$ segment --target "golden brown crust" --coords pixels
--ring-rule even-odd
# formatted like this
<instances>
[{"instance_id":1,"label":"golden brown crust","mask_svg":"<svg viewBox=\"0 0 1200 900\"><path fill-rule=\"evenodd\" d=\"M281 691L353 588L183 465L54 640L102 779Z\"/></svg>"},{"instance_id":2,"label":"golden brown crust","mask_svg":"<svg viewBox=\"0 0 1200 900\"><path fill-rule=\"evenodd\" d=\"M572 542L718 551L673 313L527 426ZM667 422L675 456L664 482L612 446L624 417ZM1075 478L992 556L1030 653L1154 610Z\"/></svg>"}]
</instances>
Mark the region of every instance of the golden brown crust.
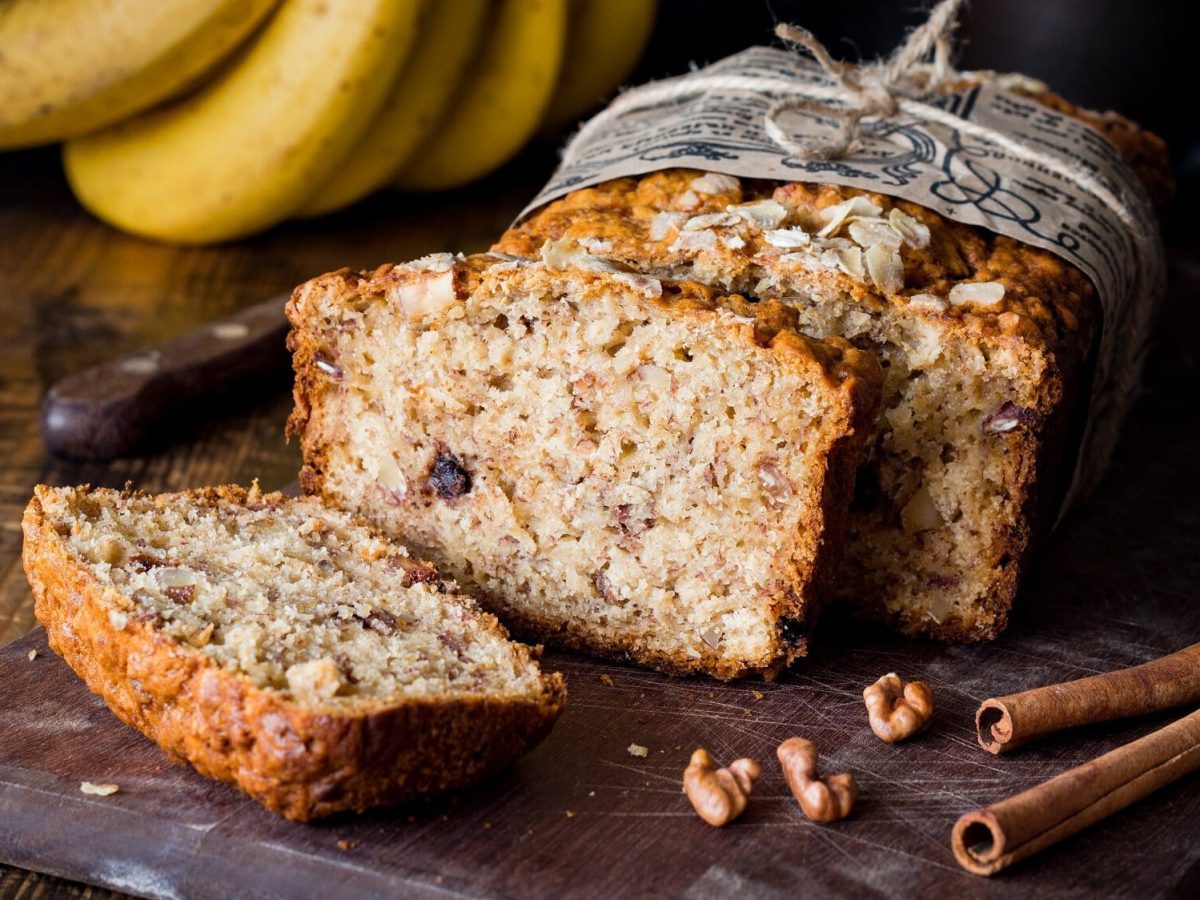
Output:
<instances>
[{"instance_id":1,"label":"golden brown crust","mask_svg":"<svg viewBox=\"0 0 1200 900\"><path fill-rule=\"evenodd\" d=\"M820 591L827 587L842 550L845 512L850 501L855 471L879 410L883 373L875 357L840 338L817 342L798 331L795 309L776 301L752 302L693 280L662 281L660 295L632 293L642 302L682 316L701 317L707 327L723 329L736 339L749 341L824 382L829 408L822 427L831 437L823 471L813 471L808 506L813 513L798 527L794 551L781 553L775 564L775 586L767 597L780 628L770 652L758 659L733 659L713 651L694 656L682 652L667 653L625 643L601 641L584 627L543 621L515 605L467 583L482 603L522 636L620 659L628 659L675 674L705 673L728 679L756 672L770 678L806 650L810 620L821 605ZM325 420L323 400L335 384L321 374L316 362L332 350L321 345L321 309L359 304L363 297L385 292L389 285L414 278L412 267L386 265L368 273L333 272L297 288L286 309L293 327L288 339L295 369L294 406L287 433L300 436L304 462L299 481L304 491L333 504L338 501L325 484L330 447L338 443L340 423ZM464 298L488 270L507 261L481 254L455 261L455 282ZM614 273L572 268L569 276L582 291L615 289ZM523 280L560 277L543 266L523 261L506 273L508 289L519 290Z\"/></svg>"},{"instance_id":2,"label":"golden brown crust","mask_svg":"<svg viewBox=\"0 0 1200 900\"><path fill-rule=\"evenodd\" d=\"M696 193L690 185L704 173L684 168L653 172L638 178L620 178L572 193L547 205L506 232L493 248L500 252L535 257L546 240L600 240L609 247L604 256L644 270L649 262L668 270L690 266L697 252L677 245L677 229L655 240L654 222L661 213L679 213L691 217L724 212L732 205L776 199L790 211L783 227L799 226L811 233L824 227L821 211L856 196L866 197L886 214L896 207L930 228L928 247L903 247L904 288L894 295L883 294L866 280L836 270L806 271L804 264L792 264L768 243L762 230L743 232L744 246L730 247L720 242L703 253L706 270L719 274L724 286L761 295L755 288L764 265L786 272L791 278L810 278L865 303L927 317L930 312L909 306L910 298L923 293L943 297L962 282L997 282L1005 286L1004 300L991 306L948 306L938 316L981 337L1012 336L1040 341L1053 348L1076 331L1081 316L1093 314L1096 304L1094 287L1077 269L1050 253L986 231L948 220L919 204L831 184L779 183L744 180L736 187L712 193Z\"/></svg>"},{"instance_id":3,"label":"golden brown crust","mask_svg":"<svg viewBox=\"0 0 1200 900\"><path fill-rule=\"evenodd\" d=\"M199 651L166 638L146 621L131 619L121 631L112 625L107 612L123 598L112 588L103 586L74 556L44 515L41 499L49 488L40 485L25 512L23 562L35 599L35 614L46 630L50 645L121 719L154 741L176 762L188 762L206 776L236 785L269 809L291 820L307 821L345 810L359 811L465 785L502 769L546 736L566 699L561 674L542 675L543 695L536 701L502 700L470 695L407 699L393 704L371 702L354 711L305 709L279 692L258 688L245 677L221 668ZM209 488L196 492L197 502L245 502L245 492L237 488ZM275 502L279 495L267 495L264 502Z\"/></svg>"}]
</instances>

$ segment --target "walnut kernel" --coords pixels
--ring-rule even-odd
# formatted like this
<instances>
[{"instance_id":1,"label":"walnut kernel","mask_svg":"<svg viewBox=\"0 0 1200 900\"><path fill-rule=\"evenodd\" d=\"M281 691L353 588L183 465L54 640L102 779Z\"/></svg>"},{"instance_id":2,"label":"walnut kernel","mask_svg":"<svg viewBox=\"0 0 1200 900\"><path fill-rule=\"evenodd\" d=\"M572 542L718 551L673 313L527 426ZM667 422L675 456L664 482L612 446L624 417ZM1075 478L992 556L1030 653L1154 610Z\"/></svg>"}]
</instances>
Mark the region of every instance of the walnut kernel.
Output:
<instances>
[{"instance_id":1,"label":"walnut kernel","mask_svg":"<svg viewBox=\"0 0 1200 900\"><path fill-rule=\"evenodd\" d=\"M683 776L684 791L696 812L707 823L715 827L721 827L736 819L744 810L755 782L761 774L761 768L755 761L745 758L737 759L726 768L718 768L709 753L702 748L694 751Z\"/></svg>"},{"instance_id":2,"label":"walnut kernel","mask_svg":"<svg viewBox=\"0 0 1200 900\"><path fill-rule=\"evenodd\" d=\"M926 729L933 719L933 692L924 681L913 681L905 685L896 673L889 673L864 690L863 694L872 731L885 742L892 743L904 740Z\"/></svg>"},{"instance_id":3,"label":"walnut kernel","mask_svg":"<svg viewBox=\"0 0 1200 900\"><path fill-rule=\"evenodd\" d=\"M777 749L777 755L790 789L806 816L813 822L826 823L846 818L852 810L858 791L853 775L846 773L819 778L818 773L818 755L815 745L809 740L797 736L783 742Z\"/></svg>"}]
</instances>

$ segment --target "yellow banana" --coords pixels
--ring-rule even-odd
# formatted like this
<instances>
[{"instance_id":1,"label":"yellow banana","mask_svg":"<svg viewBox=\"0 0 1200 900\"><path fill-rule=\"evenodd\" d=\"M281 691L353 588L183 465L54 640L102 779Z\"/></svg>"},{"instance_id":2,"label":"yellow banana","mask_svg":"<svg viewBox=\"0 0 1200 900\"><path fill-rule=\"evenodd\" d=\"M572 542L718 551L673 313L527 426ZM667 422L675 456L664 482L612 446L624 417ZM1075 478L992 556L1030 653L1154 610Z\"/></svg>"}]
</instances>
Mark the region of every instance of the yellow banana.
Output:
<instances>
[{"instance_id":1,"label":"yellow banana","mask_svg":"<svg viewBox=\"0 0 1200 900\"><path fill-rule=\"evenodd\" d=\"M487 32L475 62L430 139L420 146L395 181L400 188L425 190L455 187L482 176L503 164L522 147L535 130L550 99L563 57L568 0L501 0L495 14L484 26Z\"/></svg>"},{"instance_id":2,"label":"yellow banana","mask_svg":"<svg viewBox=\"0 0 1200 900\"><path fill-rule=\"evenodd\" d=\"M654 25L656 0L574 0L571 4L566 57L569 62L564 68L546 116L545 131L555 131L572 123L605 100L631 74L644 50Z\"/></svg>"},{"instance_id":3,"label":"yellow banana","mask_svg":"<svg viewBox=\"0 0 1200 900\"><path fill-rule=\"evenodd\" d=\"M13 0L0 4L0 149L54 142L102 128L172 96L186 88L236 47L276 4L277 0Z\"/></svg>"},{"instance_id":4,"label":"yellow banana","mask_svg":"<svg viewBox=\"0 0 1200 900\"><path fill-rule=\"evenodd\" d=\"M65 145L64 161L68 178L80 201L100 218L129 232L169 242L208 243L241 237L289 217L349 152L380 108L413 40L419 9L418 0L287 0L238 63L197 93L170 108L155 111Z\"/></svg>"},{"instance_id":5,"label":"yellow banana","mask_svg":"<svg viewBox=\"0 0 1200 900\"><path fill-rule=\"evenodd\" d=\"M433 0L423 15L418 40L379 115L347 158L340 164L332 177L298 212L299 217L317 216L348 206L387 184L413 152L432 132L455 89L460 83L481 36L481 26L488 10L488 0Z\"/></svg>"}]
</instances>

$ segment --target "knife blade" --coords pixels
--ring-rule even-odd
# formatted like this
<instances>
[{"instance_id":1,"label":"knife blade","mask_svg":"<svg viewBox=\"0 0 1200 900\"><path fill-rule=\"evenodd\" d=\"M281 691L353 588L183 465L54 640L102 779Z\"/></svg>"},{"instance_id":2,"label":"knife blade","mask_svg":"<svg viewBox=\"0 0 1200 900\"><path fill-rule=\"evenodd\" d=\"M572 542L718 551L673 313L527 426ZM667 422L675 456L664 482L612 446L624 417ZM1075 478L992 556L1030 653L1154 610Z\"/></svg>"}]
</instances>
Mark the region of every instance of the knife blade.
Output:
<instances>
[{"instance_id":1,"label":"knife blade","mask_svg":"<svg viewBox=\"0 0 1200 900\"><path fill-rule=\"evenodd\" d=\"M41 430L46 447L56 455L73 460L101 461L131 454L165 442L189 425L246 407L247 403L286 385L291 362L284 343L289 326L283 310L289 294L282 294L138 352L108 361L66 377L52 387L42 403Z\"/></svg>"}]
</instances>

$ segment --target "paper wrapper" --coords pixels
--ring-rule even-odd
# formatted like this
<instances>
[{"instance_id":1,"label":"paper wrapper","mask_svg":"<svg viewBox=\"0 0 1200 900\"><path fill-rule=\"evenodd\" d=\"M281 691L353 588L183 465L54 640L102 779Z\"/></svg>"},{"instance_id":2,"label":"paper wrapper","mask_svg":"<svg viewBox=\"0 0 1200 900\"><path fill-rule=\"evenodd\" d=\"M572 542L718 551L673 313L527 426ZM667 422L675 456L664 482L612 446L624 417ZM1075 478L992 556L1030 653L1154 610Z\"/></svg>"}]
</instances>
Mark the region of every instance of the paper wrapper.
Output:
<instances>
[{"instance_id":1,"label":"paper wrapper","mask_svg":"<svg viewBox=\"0 0 1200 900\"><path fill-rule=\"evenodd\" d=\"M708 85L649 106L633 105L599 130L583 130L565 151L563 164L521 215L577 189L612 179L676 167L693 168L743 177L833 183L898 197L926 206L949 219L981 227L1052 252L1082 270L1097 287L1102 313L1101 333L1087 418L1073 480L1062 509L1091 490L1109 461L1125 414L1136 390L1153 315L1165 288L1165 261L1155 212L1143 185L1113 146L1093 127L1004 88L1004 78L982 78L975 86L929 98L926 103L987 129L991 137L907 112L862 123L854 151L841 158L815 162L790 155L764 131L764 113L785 94ZM684 85L706 76L750 76L829 88L830 78L810 59L775 48L756 47L669 82ZM830 116L788 109L776 121L793 139L829 139L835 124ZM1058 166L1035 163L1004 148L1002 135L1050 156ZM1082 172L1108 189L1108 201L1078 183Z\"/></svg>"}]
</instances>

